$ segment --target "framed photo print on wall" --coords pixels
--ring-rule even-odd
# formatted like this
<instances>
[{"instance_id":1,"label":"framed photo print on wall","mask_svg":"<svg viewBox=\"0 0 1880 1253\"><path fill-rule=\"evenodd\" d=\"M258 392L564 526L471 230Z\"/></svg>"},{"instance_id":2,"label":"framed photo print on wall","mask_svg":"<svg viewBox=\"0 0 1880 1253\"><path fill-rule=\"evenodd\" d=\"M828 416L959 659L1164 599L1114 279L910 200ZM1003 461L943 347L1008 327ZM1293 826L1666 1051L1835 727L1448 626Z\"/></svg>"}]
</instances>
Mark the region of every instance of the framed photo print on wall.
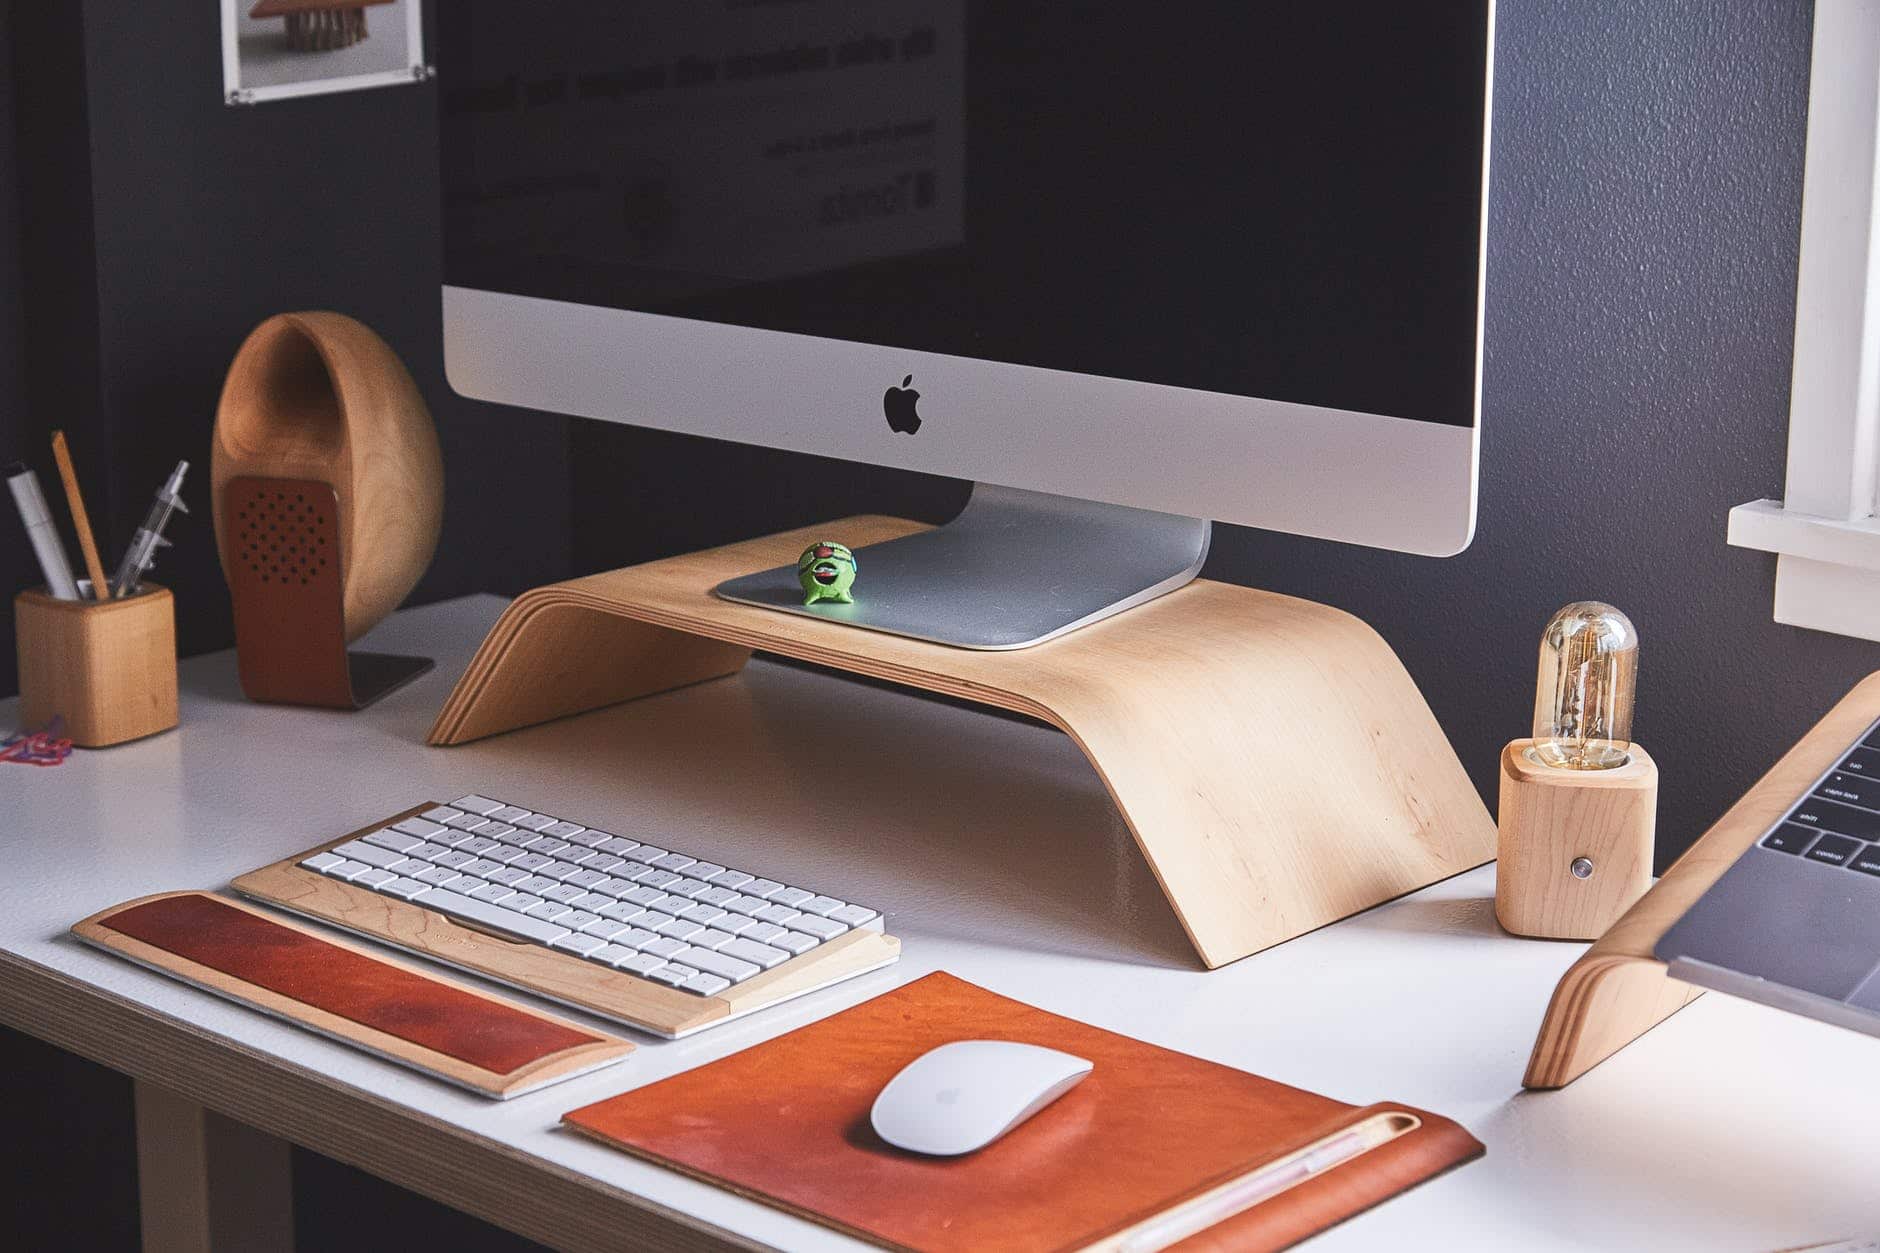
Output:
<instances>
[{"instance_id":1,"label":"framed photo print on wall","mask_svg":"<svg viewBox=\"0 0 1880 1253\"><path fill-rule=\"evenodd\" d=\"M224 97L229 105L247 105L278 99L424 81L432 72L424 57L421 0L221 0Z\"/></svg>"}]
</instances>

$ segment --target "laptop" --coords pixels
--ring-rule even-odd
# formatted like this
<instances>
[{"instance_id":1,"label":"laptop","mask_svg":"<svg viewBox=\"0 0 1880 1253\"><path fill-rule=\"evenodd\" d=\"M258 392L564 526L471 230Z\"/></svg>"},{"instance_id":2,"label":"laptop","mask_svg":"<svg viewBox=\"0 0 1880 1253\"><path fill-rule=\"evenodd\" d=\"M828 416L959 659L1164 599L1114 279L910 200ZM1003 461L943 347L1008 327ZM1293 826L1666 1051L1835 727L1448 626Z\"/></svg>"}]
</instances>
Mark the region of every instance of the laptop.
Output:
<instances>
[{"instance_id":1,"label":"laptop","mask_svg":"<svg viewBox=\"0 0 1880 1253\"><path fill-rule=\"evenodd\" d=\"M1825 773L1724 874L1660 940L1654 952L1675 979L1880 1036L1880 721L1870 724Z\"/></svg>"}]
</instances>

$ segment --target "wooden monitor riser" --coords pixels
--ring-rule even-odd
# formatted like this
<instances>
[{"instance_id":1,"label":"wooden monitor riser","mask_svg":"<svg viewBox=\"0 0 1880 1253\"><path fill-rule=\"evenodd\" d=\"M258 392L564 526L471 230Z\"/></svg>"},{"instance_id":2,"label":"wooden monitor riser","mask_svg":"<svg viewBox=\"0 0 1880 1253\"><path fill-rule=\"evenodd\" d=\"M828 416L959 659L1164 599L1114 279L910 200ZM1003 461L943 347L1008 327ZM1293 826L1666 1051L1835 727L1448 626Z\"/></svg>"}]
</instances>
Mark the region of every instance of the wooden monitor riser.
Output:
<instances>
[{"instance_id":1,"label":"wooden monitor riser","mask_svg":"<svg viewBox=\"0 0 1880 1253\"><path fill-rule=\"evenodd\" d=\"M1652 956L1661 938L1747 849L1838 759L1858 734L1880 714L1880 672L1861 681L1709 829L1564 975L1551 998L1523 1082L1530 1089L1562 1088L1702 994L1700 989L1669 977L1666 964Z\"/></svg>"},{"instance_id":2,"label":"wooden monitor riser","mask_svg":"<svg viewBox=\"0 0 1880 1253\"><path fill-rule=\"evenodd\" d=\"M1213 968L1493 859L1496 827L1410 676L1377 632L1347 613L1303 600L1205 580L1042 645L1007 653L964 650L720 600L710 593L722 580L794 561L807 544L828 537L859 548L926 528L910 521L867 515L547 586L518 596L494 626L436 719L428 742L450 746L735 672L759 650L1028 715L1066 731L1095 766L1204 963Z\"/></svg>"}]
</instances>

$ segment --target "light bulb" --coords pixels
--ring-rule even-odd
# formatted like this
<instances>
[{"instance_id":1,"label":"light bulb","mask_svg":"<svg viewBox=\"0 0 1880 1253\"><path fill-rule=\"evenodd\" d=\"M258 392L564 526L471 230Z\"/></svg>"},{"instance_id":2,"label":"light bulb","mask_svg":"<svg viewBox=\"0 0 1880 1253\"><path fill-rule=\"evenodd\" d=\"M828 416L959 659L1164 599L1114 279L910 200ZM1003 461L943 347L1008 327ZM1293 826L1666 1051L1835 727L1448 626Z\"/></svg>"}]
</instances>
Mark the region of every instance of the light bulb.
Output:
<instances>
[{"instance_id":1,"label":"light bulb","mask_svg":"<svg viewBox=\"0 0 1880 1253\"><path fill-rule=\"evenodd\" d=\"M1547 624L1540 647L1531 757L1549 767L1585 770L1611 769L1624 765L1629 758L1639 639L1631 621L1615 607L1600 602L1584 601L1565 605Z\"/></svg>"}]
</instances>

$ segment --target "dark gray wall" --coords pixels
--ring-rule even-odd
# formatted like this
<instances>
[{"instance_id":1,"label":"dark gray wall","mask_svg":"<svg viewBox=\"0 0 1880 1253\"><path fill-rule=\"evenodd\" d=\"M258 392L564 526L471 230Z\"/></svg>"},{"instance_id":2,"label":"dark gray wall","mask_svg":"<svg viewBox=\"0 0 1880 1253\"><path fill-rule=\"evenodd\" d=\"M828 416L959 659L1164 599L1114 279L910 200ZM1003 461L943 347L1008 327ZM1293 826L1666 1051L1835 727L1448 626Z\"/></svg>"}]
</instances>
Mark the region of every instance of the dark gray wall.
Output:
<instances>
[{"instance_id":1,"label":"dark gray wall","mask_svg":"<svg viewBox=\"0 0 1880 1253\"><path fill-rule=\"evenodd\" d=\"M434 85L404 86L231 109L221 101L219 13L216 5L25 5L17 10L23 38L21 139L34 178L25 185L30 413L17 442L53 489L44 433L55 425L67 427L105 560L112 565L175 459L191 460L190 517L177 519L155 577L176 592L179 644L185 655L226 646L233 640L227 595L214 552L208 505L208 442L223 374L253 325L282 310L330 307L376 329L407 362L437 420L447 477L443 541L414 601L484 590L514 591L562 576L568 568L567 445L564 420L530 414L527 427L500 408L462 400L448 389L441 365L439 197ZM9 614L0 647L12 654Z\"/></svg>"},{"instance_id":2,"label":"dark gray wall","mask_svg":"<svg viewBox=\"0 0 1880 1253\"><path fill-rule=\"evenodd\" d=\"M1633 616L1643 638L1637 736L1662 766L1659 864L1681 851L1850 684L1880 663L1877 646L1774 624L1772 558L1724 544L1726 510L1751 498L1781 496L1812 7L1780 0L1641 5L1582 0L1500 0L1492 168L1480 526L1466 554L1439 562L1230 527L1217 528L1208 575L1328 602L1363 616L1397 647L1492 806L1499 747L1528 730L1539 632L1552 610L1575 598L1609 599ZM815 473L808 457L577 423L576 565L588 570L865 508L937 520L964 500L959 483L878 471Z\"/></svg>"}]
</instances>

